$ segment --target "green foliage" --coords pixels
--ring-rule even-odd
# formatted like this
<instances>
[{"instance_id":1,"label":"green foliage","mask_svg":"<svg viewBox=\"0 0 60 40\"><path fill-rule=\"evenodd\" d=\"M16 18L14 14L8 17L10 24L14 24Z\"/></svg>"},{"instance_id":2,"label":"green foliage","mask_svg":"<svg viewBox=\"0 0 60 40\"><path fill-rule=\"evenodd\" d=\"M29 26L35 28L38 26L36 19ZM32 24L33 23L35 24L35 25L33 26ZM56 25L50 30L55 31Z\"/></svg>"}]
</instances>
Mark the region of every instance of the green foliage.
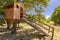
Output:
<instances>
[{"instance_id":1,"label":"green foliage","mask_svg":"<svg viewBox=\"0 0 60 40\"><path fill-rule=\"evenodd\" d=\"M31 10L32 8L35 8L35 7L40 5L40 7L42 7L41 5L44 5L45 8L48 5L49 0L18 0L18 1L23 2L25 4L26 9L29 9L26 11ZM0 12L4 11L4 9L3 8L5 5L8 5L14 2L16 2L17 0L2 0L0 1ZM40 5L40 4L42 4Z\"/></svg>"},{"instance_id":2,"label":"green foliage","mask_svg":"<svg viewBox=\"0 0 60 40\"><path fill-rule=\"evenodd\" d=\"M4 13L2 12L0 12L0 25L3 25L4 22L5 24L4 19Z\"/></svg>"},{"instance_id":3,"label":"green foliage","mask_svg":"<svg viewBox=\"0 0 60 40\"><path fill-rule=\"evenodd\" d=\"M46 20L44 15L40 14L28 14L28 18L27 19L31 21L40 21L38 22L42 21L45 21Z\"/></svg>"},{"instance_id":4,"label":"green foliage","mask_svg":"<svg viewBox=\"0 0 60 40\"><path fill-rule=\"evenodd\" d=\"M49 23L51 21L51 17L50 16L47 20L46 18L46 22Z\"/></svg>"},{"instance_id":5,"label":"green foliage","mask_svg":"<svg viewBox=\"0 0 60 40\"><path fill-rule=\"evenodd\" d=\"M30 9L35 8L36 4L38 7L40 4L46 6L48 5L49 0L18 0L19 1L24 3L26 8ZM7 5L17 1L17 0L1 0L0 5L1 6Z\"/></svg>"},{"instance_id":6,"label":"green foliage","mask_svg":"<svg viewBox=\"0 0 60 40\"><path fill-rule=\"evenodd\" d=\"M5 22L3 18L0 18L0 25L3 25Z\"/></svg>"},{"instance_id":7,"label":"green foliage","mask_svg":"<svg viewBox=\"0 0 60 40\"><path fill-rule=\"evenodd\" d=\"M60 6L59 6L56 8L55 9L51 17L51 20L57 23L60 23Z\"/></svg>"},{"instance_id":8,"label":"green foliage","mask_svg":"<svg viewBox=\"0 0 60 40\"><path fill-rule=\"evenodd\" d=\"M33 20L33 14L28 14L27 17L28 15L27 19L31 21Z\"/></svg>"},{"instance_id":9,"label":"green foliage","mask_svg":"<svg viewBox=\"0 0 60 40\"><path fill-rule=\"evenodd\" d=\"M30 10L34 8L35 10L36 6L43 5L43 7L46 7L48 5L49 0L18 0L18 1L23 2L27 10L27 11ZM0 15L4 15L4 7L5 5L8 5L14 2L16 2L17 0L0 0ZM42 8L42 6L39 7ZM39 17L36 16L37 18ZM40 11L42 11L42 9ZM32 18L31 19L32 20ZM31 15L30 16L31 16ZM2 21L2 20L1 21ZM1 23L2 23L2 22Z\"/></svg>"}]
</instances>

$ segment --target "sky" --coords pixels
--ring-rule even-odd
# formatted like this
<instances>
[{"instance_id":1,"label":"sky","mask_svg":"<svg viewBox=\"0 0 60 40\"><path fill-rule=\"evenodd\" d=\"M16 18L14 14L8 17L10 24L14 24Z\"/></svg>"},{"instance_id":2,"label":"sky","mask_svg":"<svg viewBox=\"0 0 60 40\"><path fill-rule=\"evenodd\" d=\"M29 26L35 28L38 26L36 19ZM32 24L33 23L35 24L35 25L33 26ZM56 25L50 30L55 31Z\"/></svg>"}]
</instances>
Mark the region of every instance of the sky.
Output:
<instances>
[{"instance_id":1,"label":"sky","mask_svg":"<svg viewBox=\"0 0 60 40\"><path fill-rule=\"evenodd\" d=\"M52 14L53 13L55 8L59 6L60 6L60 0L50 0L50 2L49 2L47 7L45 8L45 12L42 13L47 17L45 18L49 18Z\"/></svg>"},{"instance_id":2,"label":"sky","mask_svg":"<svg viewBox=\"0 0 60 40\"><path fill-rule=\"evenodd\" d=\"M53 14L51 13L53 13L55 8L59 6L60 6L60 0L50 0L50 2L49 2L47 7L46 7L44 12L43 13L47 19L48 18ZM31 13L36 13L34 11L30 11L32 12L28 12Z\"/></svg>"}]
</instances>

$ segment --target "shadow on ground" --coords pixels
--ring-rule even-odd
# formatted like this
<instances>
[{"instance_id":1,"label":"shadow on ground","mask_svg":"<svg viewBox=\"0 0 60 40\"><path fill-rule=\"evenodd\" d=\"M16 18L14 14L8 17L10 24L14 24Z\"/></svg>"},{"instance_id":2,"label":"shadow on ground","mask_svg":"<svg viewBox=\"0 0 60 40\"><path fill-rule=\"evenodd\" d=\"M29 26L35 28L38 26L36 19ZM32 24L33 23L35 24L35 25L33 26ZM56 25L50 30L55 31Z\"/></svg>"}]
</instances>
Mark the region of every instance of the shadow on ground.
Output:
<instances>
[{"instance_id":1,"label":"shadow on ground","mask_svg":"<svg viewBox=\"0 0 60 40\"><path fill-rule=\"evenodd\" d=\"M20 28L17 28L17 29L18 32L17 33L18 34L10 34L10 30L8 30L5 28L0 28L0 33L1 33L3 34L0 34L0 40L41 40L41 38L43 38L41 34L40 36L40 34L37 30L37 33L35 29L22 30L22 28L18 29ZM4 31L6 33L3 33ZM19 30L21 31L19 31L18 30ZM8 32L7 33L7 31L8 31Z\"/></svg>"}]
</instances>

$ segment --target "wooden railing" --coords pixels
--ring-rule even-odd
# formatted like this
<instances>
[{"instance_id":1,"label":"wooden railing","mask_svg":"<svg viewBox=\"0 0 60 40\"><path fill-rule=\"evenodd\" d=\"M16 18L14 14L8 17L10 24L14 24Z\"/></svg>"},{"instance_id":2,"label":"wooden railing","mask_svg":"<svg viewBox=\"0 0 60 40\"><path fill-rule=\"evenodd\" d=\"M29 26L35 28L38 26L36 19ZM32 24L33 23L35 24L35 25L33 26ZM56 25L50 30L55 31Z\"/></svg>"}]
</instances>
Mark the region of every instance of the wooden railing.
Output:
<instances>
[{"instance_id":1,"label":"wooden railing","mask_svg":"<svg viewBox=\"0 0 60 40\"><path fill-rule=\"evenodd\" d=\"M42 22L37 23L33 21L35 23L39 25L44 29L48 31L48 33L51 33L51 40L53 40L54 34L54 27L46 23ZM40 23L41 23L47 26L49 27L47 28L39 24ZM28 16L27 14L25 17ZM34 19L36 19L35 17ZM37 19L37 21L38 21L38 20Z\"/></svg>"},{"instance_id":2,"label":"wooden railing","mask_svg":"<svg viewBox=\"0 0 60 40\"><path fill-rule=\"evenodd\" d=\"M37 23L39 25L43 28L49 32L47 33L51 33L51 40L53 40L54 34L54 27L53 26L46 23L40 21L41 22ZM47 26L48 28L45 27L39 24L40 23L41 23ZM37 18L37 20L38 22L39 20ZM34 19L36 20L36 18ZM35 21L35 23L36 23L36 22Z\"/></svg>"},{"instance_id":3,"label":"wooden railing","mask_svg":"<svg viewBox=\"0 0 60 40\"><path fill-rule=\"evenodd\" d=\"M46 23L40 22L41 23L42 23L50 28L46 29L48 28L42 26L39 24L37 25L39 25L43 28L49 31L47 32L50 33L51 31L51 40L53 40L54 34L54 27Z\"/></svg>"}]
</instances>

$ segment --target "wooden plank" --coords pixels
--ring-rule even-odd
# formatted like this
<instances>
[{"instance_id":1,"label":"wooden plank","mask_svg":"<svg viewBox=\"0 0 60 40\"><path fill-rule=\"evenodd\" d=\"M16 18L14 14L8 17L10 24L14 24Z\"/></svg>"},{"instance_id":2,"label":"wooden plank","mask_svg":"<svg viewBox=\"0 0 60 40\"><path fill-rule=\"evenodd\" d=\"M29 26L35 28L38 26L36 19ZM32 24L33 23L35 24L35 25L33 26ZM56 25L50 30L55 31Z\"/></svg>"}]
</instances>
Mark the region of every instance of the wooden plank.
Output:
<instances>
[{"instance_id":1,"label":"wooden plank","mask_svg":"<svg viewBox=\"0 0 60 40\"><path fill-rule=\"evenodd\" d=\"M49 34L42 29L41 30L40 26L27 20L28 19L23 18L22 20L23 20L27 23L34 27L36 29L42 32L47 36L51 36Z\"/></svg>"},{"instance_id":2,"label":"wooden plank","mask_svg":"<svg viewBox=\"0 0 60 40\"><path fill-rule=\"evenodd\" d=\"M38 24L39 26L47 30L48 30L48 33L50 33L51 34L51 40L53 40L53 37L54 37L54 27L46 23L40 22L48 27L49 27L48 29L46 27L43 27L43 26L35 22L34 23ZM51 31L50 29L52 29ZM26 14L28 16L28 15ZM25 16L25 17L27 17ZM37 20L38 21L38 19ZM35 18L34 19L35 19ZM51 32L51 33L50 33Z\"/></svg>"},{"instance_id":3,"label":"wooden plank","mask_svg":"<svg viewBox=\"0 0 60 40\"><path fill-rule=\"evenodd\" d=\"M52 35L51 40L53 40L54 34L54 28L52 26L53 32L52 30Z\"/></svg>"},{"instance_id":4,"label":"wooden plank","mask_svg":"<svg viewBox=\"0 0 60 40\"><path fill-rule=\"evenodd\" d=\"M13 12L13 8L8 8L10 9L5 8L7 9L4 9L4 18L7 19L13 19L13 14L12 14Z\"/></svg>"}]
</instances>

